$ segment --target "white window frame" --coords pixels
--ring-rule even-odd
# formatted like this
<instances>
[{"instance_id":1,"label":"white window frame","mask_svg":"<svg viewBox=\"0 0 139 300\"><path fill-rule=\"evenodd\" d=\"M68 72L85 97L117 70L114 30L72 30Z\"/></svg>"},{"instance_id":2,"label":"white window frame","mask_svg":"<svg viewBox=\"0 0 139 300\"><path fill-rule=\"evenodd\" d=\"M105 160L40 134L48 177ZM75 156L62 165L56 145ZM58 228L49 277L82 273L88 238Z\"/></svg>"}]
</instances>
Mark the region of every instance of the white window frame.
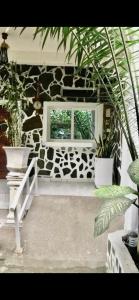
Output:
<instances>
[{"instance_id":1,"label":"white window frame","mask_svg":"<svg viewBox=\"0 0 139 300\"><path fill-rule=\"evenodd\" d=\"M102 137L103 123L103 104L97 103L83 103L75 102L77 103L71 102L44 102L43 105L43 130L42 143L47 146L56 147L63 147L61 146L68 147L93 147L97 146L95 140L77 140L73 139L73 128L71 128L71 139L50 139L50 110L54 109L71 110L72 114L72 120L74 116L73 114L74 110L86 110L90 111L95 110L95 137L97 141L99 137L100 134ZM70 125L74 124L73 119Z\"/></svg>"}]
</instances>

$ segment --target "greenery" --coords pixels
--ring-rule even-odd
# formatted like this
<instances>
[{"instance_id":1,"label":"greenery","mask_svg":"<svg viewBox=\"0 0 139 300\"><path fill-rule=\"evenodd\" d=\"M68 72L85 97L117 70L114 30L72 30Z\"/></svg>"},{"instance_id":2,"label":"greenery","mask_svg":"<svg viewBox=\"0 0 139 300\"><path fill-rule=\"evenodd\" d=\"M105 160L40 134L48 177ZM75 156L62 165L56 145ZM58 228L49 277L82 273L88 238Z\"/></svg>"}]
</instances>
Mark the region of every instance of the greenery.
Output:
<instances>
[{"instance_id":1,"label":"greenery","mask_svg":"<svg viewBox=\"0 0 139 300\"><path fill-rule=\"evenodd\" d=\"M51 138L55 139L59 139L61 138L66 139L70 138L71 132L70 133L71 123L71 111L69 110L61 110L57 109L59 110L52 110L50 111L51 127Z\"/></svg>"},{"instance_id":2,"label":"greenery","mask_svg":"<svg viewBox=\"0 0 139 300\"><path fill-rule=\"evenodd\" d=\"M118 215L122 214L133 204L137 206L139 209L139 207L136 203L136 199L139 194L137 191L127 186L118 186L115 185L111 186L104 186L100 188L95 191L95 195L99 198L104 200L95 219L94 233L95 237L101 234L107 230L112 219ZM138 159L131 163L128 169L128 173L130 177L135 184L139 184L139 159Z\"/></svg>"},{"instance_id":3,"label":"greenery","mask_svg":"<svg viewBox=\"0 0 139 300\"><path fill-rule=\"evenodd\" d=\"M72 138L71 137L71 111L69 110L51 110L50 114L51 120L51 138L61 138L62 135L64 139ZM96 125L94 124L95 120L95 116L94 113L89 111L85 111L75 110L74 113L74 138L77 139L91 139L94 135L94 133L92 133L92 128Z\"/></svg>"},{"instance_id":4,"label":"greenery","mask_svg":"<svg viewBox=\"0 0 139 300\"><path fill-rule=\"evenodd\" d=\"M110 127L110 131L106 133L103 134L103 136L102 138L99 134L99 139L100 140L96 141L97 146L96 151L96 157L101 158L109 158L113 157L113 154L114 144L116 140L115 138L114 129L114 127L112 131L112 127Z\"/></svg>"},{"instance_id":5,"label":"greenery","mask_svg":"<svg viewBox=\"0 0 139 300\"><path fill-rule=\"evenodd\" d=\"M1 99L5 100L4 106L10 114L10 117L8 123L8 135L12 146L21 146L22 142L22 127L21 123L22 115L22 102L25 98L24 87L23 83L20 82L17 75L16 64L17 63L12 62L7 65L1 67L5 68L4 69L4 74L6 75L0 77L0 95Z\"/></svg>"},{"instance_id":6,"label":"greenery","mask_svg":"<svg viewBox=\"0 0 139 300\"><path fill-rule=\"evenodd\" d=\"M75 138L80 139L92 139L94 137L95 119L95 113L92 111L84 111L77 110L74 114L75 132Z\"/></svg>"}]
</instances>

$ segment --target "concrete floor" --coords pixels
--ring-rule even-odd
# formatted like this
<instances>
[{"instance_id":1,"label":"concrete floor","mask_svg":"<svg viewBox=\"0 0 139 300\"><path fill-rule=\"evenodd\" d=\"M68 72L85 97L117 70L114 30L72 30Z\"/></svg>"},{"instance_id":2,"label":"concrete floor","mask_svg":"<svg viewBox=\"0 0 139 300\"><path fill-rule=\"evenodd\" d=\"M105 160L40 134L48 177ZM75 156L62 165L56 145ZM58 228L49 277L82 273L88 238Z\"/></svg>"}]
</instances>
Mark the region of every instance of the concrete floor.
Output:
<instances>
[{"instance_id":1,"label":"concrete floor","mask_svg":"<svg viewBox=\"0 0 139 300\"><path fill-rule=\"evenodd\" d=\"M95 217L101 202L96 198L88 196L72 196L68 195L64 196L58 195L44 195L34 198L31 208L23 222L22 234L22 238L24 250L23 254L18 256L13 252L15 245L14 229L4 228L0 230L0 272L3 273L37 273L104 273L105 271L107 240L108 231L102 235L95 239L94 240L93 233L94 219ZM123 228L123 217L117 217L112 223L109 230L111 232Z\"/></svg>"}]
</instances>

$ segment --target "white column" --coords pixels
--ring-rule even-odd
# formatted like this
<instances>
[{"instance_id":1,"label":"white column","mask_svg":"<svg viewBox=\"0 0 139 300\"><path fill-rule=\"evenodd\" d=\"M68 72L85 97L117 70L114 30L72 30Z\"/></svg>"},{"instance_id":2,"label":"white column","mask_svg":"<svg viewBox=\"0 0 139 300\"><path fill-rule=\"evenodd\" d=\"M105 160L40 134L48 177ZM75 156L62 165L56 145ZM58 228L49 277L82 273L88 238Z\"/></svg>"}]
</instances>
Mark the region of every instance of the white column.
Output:
<instances>
[{"instance_id":1,"label":"white column","mask_svg":"<svg viewBox=\"0 0 139 300\"><path fill-rule=\"evenodd\" d=\"M14 198L16 194L17 188L17 186L11 186L9 183L8 181L8 184L10 189L10 193L9 206L10 208L11 203ZM14 212L9 210L9 212L7 216L7 223L13 223L14 221Z\"/></svg>"},{"instance_id":2,"label":"white column","mask_svg":"<svg viewBox=\"0 0 139 300\"><path fill-rule=\"evenodd\" d=\"M122 152L122 157L121 174L121 185L129 186L134 189L136 189L136 186L132 181L129 176L127 172L127 170L129 166L132 161L130 153L125 139L123 135ZM134 206L136 205L131 205L127 211L126 210L125 216L124 229L128 231L138 231L138 208Z\"/></svg>"},{"instance_id":3,"label":"white column","mask_svg":"<svg viewBox=\"0 0 139 300\"><path fill-rule=\"evenodd\" d=\"M9 208L9 212L7 216L7 223L14 223L14 212L10 210L10 207L11 203L15 197L18 187L19 187L24 175L24 173L10 172L9 172L7 176L7 184L9 187L10 191ZM20 206L21 206L19 202L18 207L20 211Z\"/></svg>"}]
</instances>

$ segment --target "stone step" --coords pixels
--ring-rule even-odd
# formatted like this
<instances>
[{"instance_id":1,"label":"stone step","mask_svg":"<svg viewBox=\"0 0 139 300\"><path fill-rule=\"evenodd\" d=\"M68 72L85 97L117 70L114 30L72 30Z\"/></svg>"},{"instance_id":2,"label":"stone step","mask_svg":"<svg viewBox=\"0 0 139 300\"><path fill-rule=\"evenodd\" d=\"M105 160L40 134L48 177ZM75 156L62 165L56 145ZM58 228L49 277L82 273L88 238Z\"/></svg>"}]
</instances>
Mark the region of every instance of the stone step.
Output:
<instances>
[{"instance_id":1,"label":"stone step","mask_svg":"<svg viewBox=\"0 0 139 300\"><path fill-rule=\"evenodd\" d=\"M47 259L41 260L31 259L31 257L27 258L24 254L18 255L14 254L13 253L11 257L8 257L6 253L2 253L0 260L0 273L5 273L3 272L10 273L106 273L106 269L105 265L100 265L92 267L88 266L85 262L81 265L80 266L80 262L72 262L72 259L67 265L67 262L51 260L45 260Z\"/></svg>"},{"instance_id":2,"label":"stone step","mask_svg":"<svg viewBox=\"0 0 139 300\"><path fill-rule=\"evenodd\" d=\"M15 228L15 224L14 220L8 220L7 218L5 219L0 219L0 229L3 228ZM24 226L23 225L21 221L19 228L20 227Z\"/></svg>"},{"instance_id":3,"label":"stone step","mask_svg":"<svg viewBox=\"0 0 139 300\"><path fill-rule=\"evenodd\" d=\"M1 228L5 227L7 223L6 224L7 220L8 219L0 219L0 228Z\"/></svg>"},{"instance_id":4,"label":"stone step","mask_svg":"<svg viewBox=\"0 0 139 300\"><path fill-rule=\"evenodd\" d=\"M36 268L32 266L33 267L15 267L1 266L0 269L0 273L106 273L106 271L105 267L90 269L92 268L81 267L83 268L78 267L72 268L53 268L51 269L46 267L42 268Z\"/></svg>"}]
</instances>

